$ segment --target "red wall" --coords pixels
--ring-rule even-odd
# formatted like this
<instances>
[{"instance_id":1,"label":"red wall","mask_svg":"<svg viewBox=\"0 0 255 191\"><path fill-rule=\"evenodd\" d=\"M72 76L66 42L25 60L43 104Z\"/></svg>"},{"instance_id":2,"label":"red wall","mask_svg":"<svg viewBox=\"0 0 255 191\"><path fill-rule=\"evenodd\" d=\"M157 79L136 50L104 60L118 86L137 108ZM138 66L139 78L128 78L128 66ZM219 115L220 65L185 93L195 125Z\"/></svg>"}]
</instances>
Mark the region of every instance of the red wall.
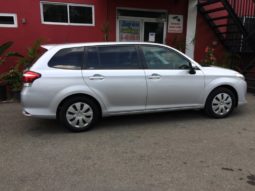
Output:
<instances>
[{"instance_id":1,"label":"red wall","mask_svg":"<svg viewBox=\"0 0 255 191\"><path fill-rule=\"evenodd\" d=\"M220 42L217 37L208 24L201 14L198 14L197 19L197 27L195 43L195 60L199 62L203 59L205 52L206 47L209 46L215 49L215 55L217 60L220 61L220 60L223 56L225 53L225 49Z\"/></svg>"},{"instance_id":2,"label":"red wall","mask_svg":"<svg viewBox=\"0 0 255 191\"><path fill-rule=\"evenodd\" d=\"M16 13L18 18L18 28L0 28L0 44L10 40L14 42L14 44L11 50L21 52L23 55L25 52L27 47L30 47L36 39L41 38L45 44L50 43L59 43L80 42L84 42L103 41L103 35L101 31L101 27L105 21L106 17L106 8L105 10L107 0L54 0L54 2L65 2L76 3L91 4L95 5L95 22L96 26L75 26L53 25L47 25L41 23L40 9L40 0L26 0L24 4L24 0L13 0L11 1L0 1L0 13ZM0 66L0 72L7 70L11 65ZM25 25L21 23L22 18L25 18L27 21Z\"/></svg>"},{"instance_id":3,"label":"red wall","mask_svg":"<svg viewBox=\"0 0 255 191\"><path fill-rule=\"evenodd\" d=\"M31 46L36 39L41 38L44 40L44 44L55 43L85 42L102 41L104 40L101 28L106 21L109 21L110 25L110 41L116 41L116 11L117 7L121 7L156 10L165 10L170 14L179 14L184 15L184 30L182 34L173 34L167 33L166 39L166 43L171 45L174 38L177 38L185 43L186 35L188 0L176 1L178 0L160 0L160 4L159 2L143 0L51 0L54 2L64 2L86 4L93 4L95 7L95 26L76 26L54 25L41 24L40 7L40 0L26 0L26 4L24 4L24 0L13 0L11 1L0 1L0 13L16 13L18 18L18 28L0 28L0 44L9 40L14 41L14 46L10 50L19 52L23 54L25 53L27 48ZM195 54L195 59L199 62L204 54L204 50L207 45L211 45L213 41L218 41L217 38L202 17L198 14L196 47ZM216 50L218 57L220 57L222 52L223 47L218 43ZM6 71L11 65L5 64L4 66L0 66L0 72ZM22 17L27 20L26 24L21 23Z\"/></svg>"}]
</instances>

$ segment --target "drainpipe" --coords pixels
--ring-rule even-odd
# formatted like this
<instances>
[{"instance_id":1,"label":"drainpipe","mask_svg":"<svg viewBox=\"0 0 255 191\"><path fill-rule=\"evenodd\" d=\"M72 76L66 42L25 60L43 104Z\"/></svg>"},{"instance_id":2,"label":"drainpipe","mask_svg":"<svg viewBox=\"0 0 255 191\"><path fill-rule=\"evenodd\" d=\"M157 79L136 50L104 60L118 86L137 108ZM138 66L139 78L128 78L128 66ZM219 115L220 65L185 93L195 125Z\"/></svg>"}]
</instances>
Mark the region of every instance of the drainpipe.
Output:
<instances>
[{"instance_id":1,"label":"drainpipe","mask_svg":"<svg viewBox=\"0 0 255 191\"><path fill-rule=\"evenodd\" d=\"M188 11L187 25L186 48L185 52L190 58L194 59L195 43L196 26L197 18L197 6L198 0L189 0Z\"/></svg>"}]
</instances>

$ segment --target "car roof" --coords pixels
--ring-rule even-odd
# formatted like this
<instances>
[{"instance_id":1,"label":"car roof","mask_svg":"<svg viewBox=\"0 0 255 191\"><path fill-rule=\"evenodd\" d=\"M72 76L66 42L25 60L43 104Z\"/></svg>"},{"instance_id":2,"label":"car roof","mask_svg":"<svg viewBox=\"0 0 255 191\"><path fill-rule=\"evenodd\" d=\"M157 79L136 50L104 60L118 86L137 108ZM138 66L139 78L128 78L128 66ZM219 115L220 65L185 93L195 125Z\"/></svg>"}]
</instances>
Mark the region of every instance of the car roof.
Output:
<instances>
[{"instance_id":1,"label":"car roof","mask_svg":"<svg viewBox=\"0 0 255 191\"><path fill-rule=\"evenodd\" d=\"M92 46L109 45L152 45L167 46L165 45L156 43L142 42L92 42L90 43L75 43L59 44L48 44L40 46L48 50L52 48L66 48L75 47L88 46Z\"/></svg>"}]
</instances>

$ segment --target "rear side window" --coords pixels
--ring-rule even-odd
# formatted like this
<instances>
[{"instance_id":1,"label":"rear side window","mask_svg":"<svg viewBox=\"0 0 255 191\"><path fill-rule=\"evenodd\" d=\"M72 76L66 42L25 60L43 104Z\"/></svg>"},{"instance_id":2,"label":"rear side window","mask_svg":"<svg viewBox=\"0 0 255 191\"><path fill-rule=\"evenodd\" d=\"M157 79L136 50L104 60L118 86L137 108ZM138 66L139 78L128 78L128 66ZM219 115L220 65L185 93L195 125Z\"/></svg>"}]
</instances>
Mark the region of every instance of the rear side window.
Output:
<instances>
[{"instance_id":1,"label":"rear side window","mask_svg":"<svg viewBox=\"0 0 255 191\"><path fill-rule=\"evenodd\" d=\"M84 48L82 47L78 47L74 48L69 48L63 49L56 53L51 59L48 64L49 67L57 68L62 69L81 69L83 62L84 52Z\"/></svg>"},{"instance_id":2,"label":"rear side window","mask_svg":"<svg viewBox=\"0 0 255 191\"><path fill-rule=\"evenodd\" d=\"M135 46L129 46L104 46L96 48L88 48L87 51L87 58L86 63L85 65L87 69L139 69L140 67L138 54Z\"/></svg>"}]
</instances>

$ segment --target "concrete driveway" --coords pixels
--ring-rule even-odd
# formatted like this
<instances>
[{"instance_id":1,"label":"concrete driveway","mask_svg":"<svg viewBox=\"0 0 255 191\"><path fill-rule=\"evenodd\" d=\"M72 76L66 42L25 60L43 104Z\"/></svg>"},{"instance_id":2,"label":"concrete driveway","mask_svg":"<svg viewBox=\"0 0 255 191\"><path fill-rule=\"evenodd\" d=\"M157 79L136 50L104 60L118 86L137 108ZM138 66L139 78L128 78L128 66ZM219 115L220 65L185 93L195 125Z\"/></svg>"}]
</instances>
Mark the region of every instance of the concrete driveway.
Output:
<instances>
[{"instance_id":1,"label":"concrete driveway","mask_svg":"<svg viewBox=\"0 0 255 191\"><path fill-rule=\"evenodd\" d=\"M56 121L27 118L21 115L21 106L17 103L10 103L0 104L0 191L38 191L42 190L73 191L166 191L255 191L255 95L248 94L249 104L235 111L229 118L218 120L208 118L199 111L185 111L121 117L113 117L105 119L92 131L85 133L70 133L60 127Z\"/></svg>"}]
</instances>

